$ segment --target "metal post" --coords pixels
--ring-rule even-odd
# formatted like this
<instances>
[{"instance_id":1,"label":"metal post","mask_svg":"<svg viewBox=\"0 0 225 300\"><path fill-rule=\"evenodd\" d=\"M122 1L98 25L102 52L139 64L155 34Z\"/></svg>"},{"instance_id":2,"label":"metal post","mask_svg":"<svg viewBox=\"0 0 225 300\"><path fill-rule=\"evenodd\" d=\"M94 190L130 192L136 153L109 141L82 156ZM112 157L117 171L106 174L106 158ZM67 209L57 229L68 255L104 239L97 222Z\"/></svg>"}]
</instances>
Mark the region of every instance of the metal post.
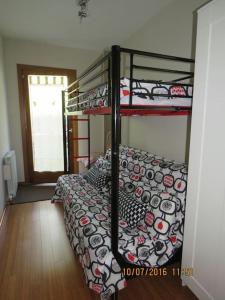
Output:
<instances>
[{"instance_id":1,"label":"metal post","mask_svg":"<svg viewBox=\"0 0 225 300\"><path fill-rule=\"evenodd\" d=\"M67 157L68 161L67 163L68 173L73 173L74 169L73 171L73 159L71 153L71 144L70 133L72 132L72 128L69 127L72 126L72 116L68 116L70 117L67 117L67 132L66 130L67 136Z\"/></svg>"},{"instance_id":2,"label":"metal post","mask_svg":"<svg viewBox=\"0 0 225 300\"><path fill-rule=\"evenodd\" d=\"M90 141L91 143L90 138L90 115L88 115L88 169L90 169Z\"/></svg>"},{"instance_id":3,"label":"metal post","mask_svg":"<svg viewBox=\"0 0 225 300\"><path fill-rule=\"evenodd\" d=\"M63 136L63 145L64 161L64 173L67 173L68 171L68 166L67 149L67 143L68 145L67 136L67 132L66 134L67 127L66 129L67 122L65 114L65 91L62 91L62 114Z\"/></svg>"},{"instance_id":4,"label":"metal post","mask_svg":"<svg viewBox=\"0 0 225 300\"><path fill-rule=\"evenodd\" d=\"M132 95L133 79L133 56L134 56L131 52L130 54L130 83L129 88L130 92L129 99L129 105L132 106Z\"/></svg>"},{"instance_id":5,"label":"metal post","mask_svg":"<svg viewBox=\"0 0 225 300\"><path fill-rule=\"evenodd\" d=\"M112 106L111 105L111 99L112 101L111 96L111 56L109 56L108 59L108 107Z\"/></svg>"},{"instance_id":6,"label":"metal post","mask_svg":"<svg viewBox=\"0 0 225 300\"><path fill-rule=\"evenodd\" d=\"M111 295L111 300L118 300L118 292L115 292L115 293Z\"/></svg>"},{"instance_id":7,"label":"metal post","mask_svg":"<svg viewBox=\"0 0 225 300\"><path fill-rule=\"evenodd\" d=\"M118 223L119 187L119 153L120 131L120 46L112 46L112 96L111 100L112 112L112 133L111 148L112 152L111 159L111 166L112 170L111 174L112 178L112 185L111 206L111 237L112 251L116 259L118 256Z\"/></svg>"}]
</instances>

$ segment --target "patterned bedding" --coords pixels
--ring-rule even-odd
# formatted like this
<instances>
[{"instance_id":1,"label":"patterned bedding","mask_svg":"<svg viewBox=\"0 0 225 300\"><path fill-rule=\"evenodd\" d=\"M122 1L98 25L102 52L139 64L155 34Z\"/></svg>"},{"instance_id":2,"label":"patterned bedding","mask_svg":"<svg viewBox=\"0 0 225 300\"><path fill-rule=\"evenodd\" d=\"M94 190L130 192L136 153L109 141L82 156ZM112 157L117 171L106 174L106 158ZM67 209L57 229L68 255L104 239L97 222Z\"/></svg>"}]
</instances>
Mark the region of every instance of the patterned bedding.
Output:
<instances>
[{"instance_id":1,"label":"patterned bedding","mask_svg":"<svg viewBox=\"0 0 225 300\"><path fill-rule=\"evenodd\" d=\"M192 100L193 86L189 84L163 84L159 82L149 82L133 81L132 92L132 106L165 106L186 107L190 107L192 104ZM86 101L82 104L80 104L78 108L74 107L68 108L68 111L78 110L82 110L86 108L103 107L108 107L108 89L107 85L102 85L97 88L92 90L83 96L81 95L79 98L79 102ZM129 105L130 91L130 80L126 78L122 78L120 82L120 100L121 106L125 106ZM71 100L69 104L70 105L76 104L76 101Z\"/></svg>"},{"instance_id":2,"label":"patterned bedding","mask_svg":"<svg viewBox=\"0 0 225 300\"><path fill-rule=\"evenodd\" d=\"M147 210L144 219L137 224L134 228L130 228L124 219L119 218L119 251L126 261L141 266L157 267L163 265L171 258L182 243L187 171L186 165L175 163L139 150L122 146L120 158L120 176L119 183L121 188L135 200L145 204ZM97 189L86 181L81 175L63 175L58 180L53 201L63 201L66 230L72 246L78 256L83 268L88 286L100 294L102 299L108 299L112 293L125 287L127 283L116 260L111 252L110 213L110 188ZM96 166L99 170L110 171L110 151L107 151L106 156L97 161Z\"/></svg>"}]
</instances>

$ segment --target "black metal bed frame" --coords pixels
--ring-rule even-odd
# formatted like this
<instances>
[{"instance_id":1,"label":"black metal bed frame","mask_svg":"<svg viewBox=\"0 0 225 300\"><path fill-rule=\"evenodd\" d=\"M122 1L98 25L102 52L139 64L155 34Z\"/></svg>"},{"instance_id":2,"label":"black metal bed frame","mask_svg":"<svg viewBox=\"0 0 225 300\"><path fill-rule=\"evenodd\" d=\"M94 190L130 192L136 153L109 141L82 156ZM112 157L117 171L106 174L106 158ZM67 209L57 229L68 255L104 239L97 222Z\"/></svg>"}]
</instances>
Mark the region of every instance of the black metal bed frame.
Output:
<instances>
[{"instance_id":1,"label":"black metal bed frame","mask_svg":"<svg viewBox=\"0 0 225 300\"><path fill-rule=\"evenodd\" d=\"M121 53L128 53L130 60L130 88L129 104L128 109L137 109L137 106L132 106L132 84L134 80L133 74L135 69L168 73L185 75L170 82L158 81L161 83L170 83L182 85L180 82L194 77L194 73L190 71L185 71L143 66L134 64L134 56L143 56L165 60L176 61L184 63L193 64L195 60L186 58L137 50L124 48L116 45L111 47L111 51L99 59L93 64L73 83L63 92L63 102L65 99L65 92L69 95L77 92L77 95L69 99L67 103L72 100L77 102L75 104L67 106L68 107L78 107L84 103L79 101L80 94L84 95L101 84L94 87L85 92L80 92L81 88L107 73L108 91L108 104L111 108L111 125L112 129L111 148L111 174L112 178L111 205L111 245L113 254L121 267L137 268L137 266L127 263L119 252L118 249L118 219L119 213L118 209L119 199L119 147L121 140L120 92L121 57ZM80 85L80 82L100 66L107 61L109 66L85 81L83 85ZM118 300L118 291L110 297L113 300ZM150 107L141 107L142 109L149 110L155 109ZM169 110L173 111L180 108L175 107L170 107ZM71 91L70 88L74 86L76 87ZM66 114L64 121L69 117ZM140 80L147 82L153 82L146 80ZM65 110L66 106L63 103L63 107ZM92 114L99 114L97 113L92 112ZM191 85L183 83L183 85Z\"/></svg>"}]
</instances>

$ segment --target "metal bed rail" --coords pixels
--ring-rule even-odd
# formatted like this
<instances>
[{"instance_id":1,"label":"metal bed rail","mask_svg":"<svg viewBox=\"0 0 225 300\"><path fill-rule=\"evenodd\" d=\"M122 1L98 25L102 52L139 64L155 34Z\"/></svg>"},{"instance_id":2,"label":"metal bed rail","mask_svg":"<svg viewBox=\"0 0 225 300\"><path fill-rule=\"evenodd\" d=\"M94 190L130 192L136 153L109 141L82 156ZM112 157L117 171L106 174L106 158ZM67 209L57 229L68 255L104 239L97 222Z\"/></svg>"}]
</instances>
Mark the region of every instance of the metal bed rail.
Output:
<instances>
[{"instance_id":1,"label":"metal bed rail","mask_svg":"<svg viewBox=\"0 0 225 300\"><path fill-rule=\"evenodd\" d=\"M86 97L93 91L105 86L107 91L104 97L107 97L108 102L107 107L111 106L114 99L111 94L112 86L112 68L113 64L112 54L112 50L100 58L79 76L77 80L70 84L64 92L65 110L68 115L73 115L78 111L84 110L87 108L95 107L92 102L102 98L102 96L93 100ZM148 83L155 83L187 86L191 84L181 82L193 78L194 72L170 68L166 68L147 66L134 63L134 57L139 56L185 63L189 64L193 64L195 60L186 58L149 52L124 48L120 48L120 58L122 53L129 55L129 105L132 109L132 95L147 96L152 97L160 95L156 93L138 92L134 92L133 83L143 82ZM138 70L156 72L165 74L167 73L181 75L181 77L169 81L155 80L141 80L134 77L134 72ZM103 78L105 76L101 83L87 88L87 86L94 82L99 78ZM189 96L183 96L175 95L176 98L182 97L183 98L192 98ZM168 97L168 94L161 94L160 97ZM151 107L146 107L146 109L151 109ZM107 66L103 65L107 62ZM99 72L98 68L102 68ZM91 75L88 79L87 77Z\"/></svg>"},{"instance_id":2,"label":"metal bed rail","mask_svg":"<svg viewBox=\"0 0 225 300\"><path fill-rule=\"evenodd\" d=\"M65 109L65 113L68 115L74 115L74 112L85 106L90 108L90 100L79 101L82 96L82 98L89 94L91 91L97 89L103 85L108 85L108 98L109 104L111 98L110 91L111 73L110 66L111 52L109 52L102 57L102 56L78 77L78 79L69 85L66 90L63 91L64 95ZM96 85L89 87L87 87L98 79L104 78L104 74L107 79ZM103 66L107 61L107 67Z\"/></svg>"}]
</instances>

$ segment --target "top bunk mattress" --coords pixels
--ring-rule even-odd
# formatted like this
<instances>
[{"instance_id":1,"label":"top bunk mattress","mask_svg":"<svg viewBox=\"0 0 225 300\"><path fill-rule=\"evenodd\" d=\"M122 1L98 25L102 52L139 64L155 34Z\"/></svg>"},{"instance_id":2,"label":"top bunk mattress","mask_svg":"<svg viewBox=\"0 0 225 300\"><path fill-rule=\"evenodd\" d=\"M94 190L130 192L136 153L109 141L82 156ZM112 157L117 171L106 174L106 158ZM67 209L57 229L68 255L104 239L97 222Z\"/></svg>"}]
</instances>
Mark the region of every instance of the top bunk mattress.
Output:
<instances>
[{"instance_id":1,"label":"top bunk mattress","mask_svg":"<svg viewBox=\"0 0 225 300\"><path fill-rule=\"evenodd\" d=\"M133 80L132 85L132 107L142 106L144 107L148 106L152 107L156 106L171 107L192 107L192 102L193 86L189 84L169 83L164 83L153 81L151 82ZM79 97L79 104L78 108L75 106L68 108L68 111L81 110L88 108L102 107L106 107L110 106L108 102L108 84L103 84ZM129 106L130 96L130 80L127 78L122 78L120 81L120 104L125 107ZM76 104L78 102L71 100L68 105Z\"/></svg>"}]
</instances>

